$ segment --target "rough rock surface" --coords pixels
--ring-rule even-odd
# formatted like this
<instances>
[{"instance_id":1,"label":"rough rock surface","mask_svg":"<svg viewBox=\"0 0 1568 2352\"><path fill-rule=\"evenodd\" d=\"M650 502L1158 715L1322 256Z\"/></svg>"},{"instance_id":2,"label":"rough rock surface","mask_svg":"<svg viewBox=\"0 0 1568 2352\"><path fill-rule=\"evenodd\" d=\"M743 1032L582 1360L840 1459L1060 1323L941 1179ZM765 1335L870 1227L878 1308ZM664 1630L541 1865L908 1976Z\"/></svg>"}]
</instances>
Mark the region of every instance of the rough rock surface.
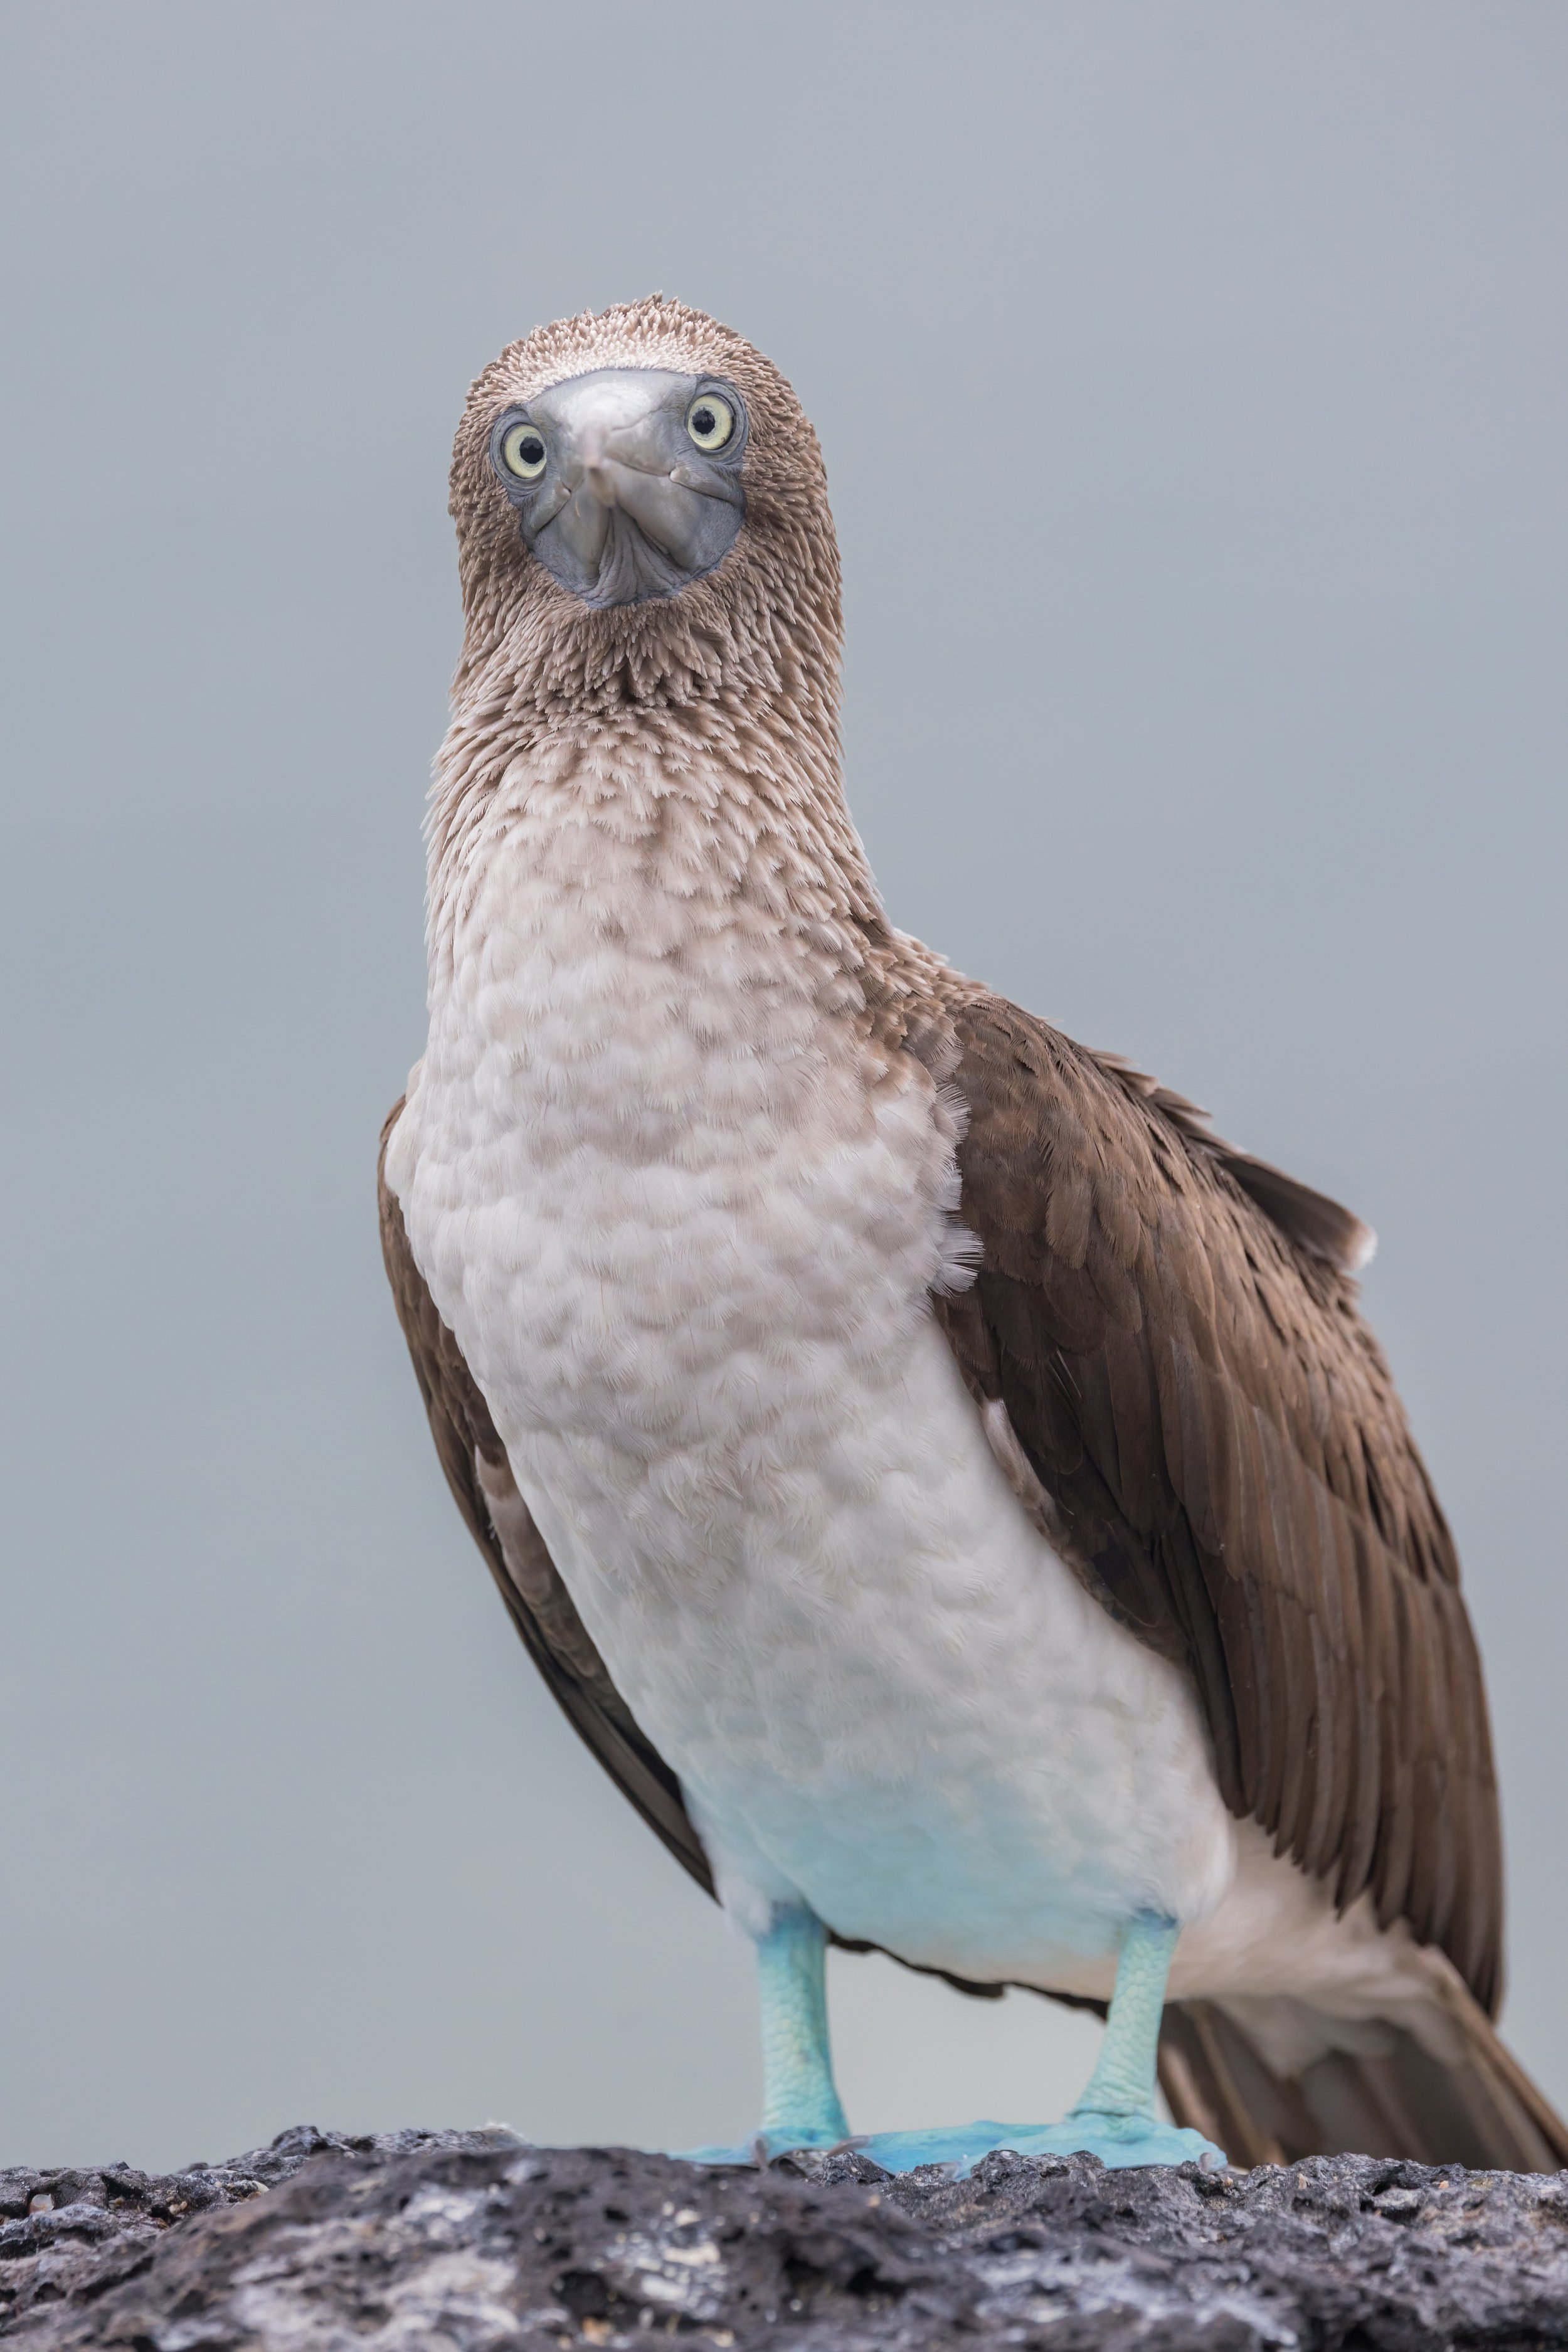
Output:
<instances>
[{"instance_id":1,"label":"rough rock surface","mask_svg":"<svg viewBox=\"0 0 1568 2352\"><path fill-rule=\"evenodd\" d=\"M1105 2173L1094 2159L989 2158L962 2183L930 2172L893 2181L855 2155L712 2171L635 2151L533 2149L500 2130L350 2139L300 2128L241 2160L156 2179L129 2168L0 2172L0 2331L22 2347L115 2346L135 2352L221 2352L258 2346L297 2352L475 2352L499 2346L637 2347L650 2333L691 2337L690 2351L1010 2344L1065 2352L1101 2347L1239 2352L1266 2347L1352 2352L1568 2347L1568 2178L1467 2173L1366 2158L1321 2159L1233 2177L1181 2170Z\"/></svg>"}]
</instances>

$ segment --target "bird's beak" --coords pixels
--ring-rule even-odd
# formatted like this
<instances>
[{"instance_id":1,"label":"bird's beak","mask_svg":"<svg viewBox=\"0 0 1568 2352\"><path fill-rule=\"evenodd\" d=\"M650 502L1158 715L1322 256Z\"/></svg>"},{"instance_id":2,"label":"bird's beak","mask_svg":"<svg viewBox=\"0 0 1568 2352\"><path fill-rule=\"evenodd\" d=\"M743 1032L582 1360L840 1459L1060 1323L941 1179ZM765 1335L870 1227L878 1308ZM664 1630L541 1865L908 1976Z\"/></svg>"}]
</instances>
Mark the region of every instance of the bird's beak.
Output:
<instances>
[{"instance_id":1,"label":"bird's beak","mask_svg":"<svg viewBox=\"0 0 1568 2352\"><path fill-rule=\"evenodd\" d=\"M600 606L673 594L718 563L737 534L745 507L737 467L705 464L687 436L685 420L696 381L658 370L607 370L562 383L530 403L529 414L543 433L550 457L545 479L522 511L524 538L545 567L587 603Z\"/></svg>"},{"instance_id":2,"label":"bird's beak","mask_svg":"<svg viewBox=\"0 0 1568 2352\"><path fill-rule=\"evenodd\" d=\"M670 466L668 399L661 373L626 371L603 373L561 386L552 399L561 440L562 480L567 493L552 528L584 566L598 567L603 559L616 512L625 515L645 539L687 572L703 562L704 501L689 484L677 479Z\"/></svg>"}]
</instances>

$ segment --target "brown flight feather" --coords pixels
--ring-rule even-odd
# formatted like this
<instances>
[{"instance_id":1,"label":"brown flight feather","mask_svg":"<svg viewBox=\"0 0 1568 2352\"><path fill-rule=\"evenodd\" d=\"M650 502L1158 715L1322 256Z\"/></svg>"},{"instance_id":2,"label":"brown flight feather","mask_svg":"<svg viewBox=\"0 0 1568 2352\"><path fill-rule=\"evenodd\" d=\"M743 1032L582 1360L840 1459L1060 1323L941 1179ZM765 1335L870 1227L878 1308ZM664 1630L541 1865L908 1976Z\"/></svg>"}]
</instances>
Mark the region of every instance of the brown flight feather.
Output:
<instances>
[{"instance_id":1,"label":"brown flight feather","mask_svg":"<svg viewBox=\"0 0 1568 2352\"><path fill-rule=\"evenodd\" d=\"M1370 1885L1382 1924L1405 1917L1419 1941L1440 1945L1489 2011L1500 1994L1501 1916L1496 1792L1479 1665L1460 1594L1456 1554L1379 1349L1358 1313L1346 1265L1359 1261L1365 1229L1332 1203L1215 1141L1188 1104L997 998L966 994L952 1008L958 1058L951 1078L968 1108L959 1214L984 1247L974 1285L933 1305L975 1398L1000 1401L1098 1595L1133 1632L1191 1668L1213 1734L1220 1788L1237 1814L1254 1817L1304 1869L1332 1874L1342 1905Z\"/></svg>"}]
</instances>

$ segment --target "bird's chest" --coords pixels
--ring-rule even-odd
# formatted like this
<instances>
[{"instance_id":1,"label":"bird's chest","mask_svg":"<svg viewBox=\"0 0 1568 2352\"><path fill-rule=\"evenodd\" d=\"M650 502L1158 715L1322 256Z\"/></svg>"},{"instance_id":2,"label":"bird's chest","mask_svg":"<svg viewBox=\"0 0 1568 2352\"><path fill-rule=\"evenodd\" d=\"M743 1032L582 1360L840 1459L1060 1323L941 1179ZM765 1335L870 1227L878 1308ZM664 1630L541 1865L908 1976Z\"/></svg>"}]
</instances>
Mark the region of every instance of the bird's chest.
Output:
<instances>
[{"instance_id":1,"label":"bird's chest","mask_svg":"<svg viewBox=\"0 0 1568 2352\"><path fill-rule=\"evenodd\" d=\"M591 894L557 873L522 870L495 905L476 892L387 1161L416 1260L490 1406L521 1491L616 1685L683 1783L726 1891L801 1888L837 1927L955 1965L1007 1972L1020 1953L1100 1939L1153 1887L1169 1909L1185 1906L1162 1882L1185 1806L1213 1798L1188 1702L1165 1668L1104 1617L1018 1511L928 1305L950 1238L952 1161L925 1072L880 1057L806 947L758 915L714 901L676 907L600 857ZM1025 1887L1018 1918L984 1890ZM961 1916L979 1942L942 1941Z\"/></svg>"},{"instance_id":2,"label":"bird's chest","mask_svg":"<svg viewBox=\"0 0 1568 2352\"><path fill-rule=\"evenodd\" d=\"M748 906L657 889L637 859L600 854L590 890L542 858L491 879L462 930L398 1138L395 1175L416 1256L497 1417L521 1481L541 1486L576 1520L605 1518L638 1547L638 1576L692 1585L733 1575L759 1527L842 1445L847 1392L870 1412L897 1384L941 1259L946 1160L924 1072L877 1061L848 997L840 1003L810 944Z\"/></svg>"}]
</instances>

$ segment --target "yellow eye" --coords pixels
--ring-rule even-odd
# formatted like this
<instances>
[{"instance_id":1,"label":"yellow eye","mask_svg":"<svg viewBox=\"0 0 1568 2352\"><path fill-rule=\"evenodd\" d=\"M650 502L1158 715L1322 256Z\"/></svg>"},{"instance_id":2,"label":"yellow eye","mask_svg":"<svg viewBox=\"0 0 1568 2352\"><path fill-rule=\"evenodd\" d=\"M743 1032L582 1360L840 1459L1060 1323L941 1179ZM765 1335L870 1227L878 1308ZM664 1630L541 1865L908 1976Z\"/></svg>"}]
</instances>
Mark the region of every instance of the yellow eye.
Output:
<instances>
[{"instance_id":1,"label":"yellow eye","mask_svg":"<svg viewBox=\"0 0 1568 2352\"><path fill-rule=\"evenodd\" d=\"M710 393L698 396L688 412L687 427L689 437L698 447L706 452L715 452L729 443L734 429L734 414L730 403L717 394Z\"/></svg>"},{"instance_id":2,"label":"yellow eye","mask_svg":"<svg viewBox=\"0 0 1568 2352\"><path fill-rule=\"evenodd\" d=\"M525 481L536 481L545 470L547 454L543 439L536 427L527 423L519 423L510 427L502 439L500 452L503 464L511 474Z\"/></svg>"}]
</instances>

